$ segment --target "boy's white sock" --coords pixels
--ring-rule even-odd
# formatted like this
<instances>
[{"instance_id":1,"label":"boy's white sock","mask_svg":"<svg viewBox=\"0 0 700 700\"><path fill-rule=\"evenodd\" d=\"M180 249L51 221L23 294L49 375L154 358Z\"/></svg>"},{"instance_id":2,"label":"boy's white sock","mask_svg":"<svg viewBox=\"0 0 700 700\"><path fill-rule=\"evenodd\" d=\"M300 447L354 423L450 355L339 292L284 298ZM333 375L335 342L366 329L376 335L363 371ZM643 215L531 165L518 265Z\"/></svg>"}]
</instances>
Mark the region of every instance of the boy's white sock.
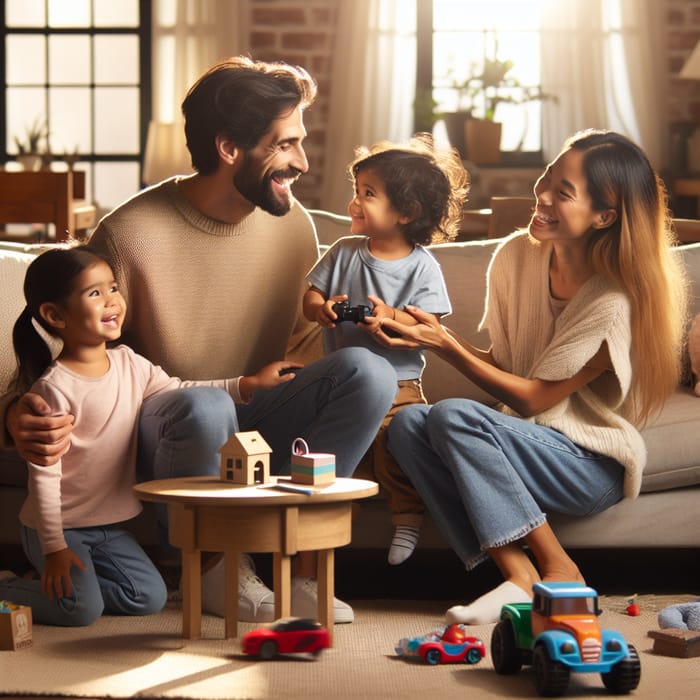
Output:
<instances>
[{"instance_id":1,"label":"boy's white sock","mask_svg":"<svg viewBox=\"0 0 700 700\"><path fill-rule=\"evenodd\" d=\"M392 565L397 565L408 559L412 554L419 539L420 531L418 527L400 525L396 527L388 555L388 562Z\"/></svg>"},{"instance_id":2,"label":"boy's white sock","mask_svg":"<svg viewBox=\"0 0 700 700\"><path fill-rule=\"evenodd\" d=\"M531 595L512 582L506 581L496 588L480 597L467 606L453 606L446 612L446 619L448 623L459 623L477 625L494 623L499 621L502 606L507 603L526 602L531 602Z\"/></svg>"}]
</instances>

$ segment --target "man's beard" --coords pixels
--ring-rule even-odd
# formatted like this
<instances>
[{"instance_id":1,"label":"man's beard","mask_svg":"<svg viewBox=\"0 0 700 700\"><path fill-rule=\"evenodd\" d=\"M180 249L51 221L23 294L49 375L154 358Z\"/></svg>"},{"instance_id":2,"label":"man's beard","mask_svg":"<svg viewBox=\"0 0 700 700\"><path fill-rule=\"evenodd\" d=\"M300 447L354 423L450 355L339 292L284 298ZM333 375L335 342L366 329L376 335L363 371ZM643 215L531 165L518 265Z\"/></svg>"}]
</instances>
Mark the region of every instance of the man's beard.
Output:
<instances>
[{"instance_id":1,"label":"man's beard","mask_svg":"<svg viewBox=\"0 0 700 700\"><path fill-rule=\"evenodd\" d=\"M239 192L254 205L275 216L283 216L290 211L292 205L291 190L287 196L282 196L277 193L273 184L274 179L284 180L298 177L302 172L292 167L285 170L278 170L264 176L262 180L256 180L246 177L245 171L240 171L234 177L234 184Z\"/></svg>"}]
</instances>

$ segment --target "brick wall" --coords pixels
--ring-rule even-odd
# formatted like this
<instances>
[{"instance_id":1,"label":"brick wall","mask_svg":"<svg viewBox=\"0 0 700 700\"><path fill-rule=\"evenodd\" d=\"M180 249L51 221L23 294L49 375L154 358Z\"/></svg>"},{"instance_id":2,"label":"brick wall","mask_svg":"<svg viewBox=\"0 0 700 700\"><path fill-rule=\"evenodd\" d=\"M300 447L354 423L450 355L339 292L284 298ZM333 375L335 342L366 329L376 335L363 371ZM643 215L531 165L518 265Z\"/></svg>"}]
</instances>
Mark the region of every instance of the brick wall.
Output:
<instances>
[{"instance_id":1,"label":"brick wall","mask_svg":"<svg viewBox=\"0 0 700 700\"><path fill-rule=\"evenodd\" d=\"M669 98L668 107L669 122L688 121L700 122L700 81L683 80L675 78L700 38L700 0L666 0L667 5L668 39Z\"/></svg>"},{"instance_id":2,"label":"brick wall","mask_svg":"<svg viewBox=\"0 0 700 700\"><path fill-rule=\"evenodd\" d=\"M318 82L319 90L317 100L304 119L309 134L305 143L311 169L295 186L296 196L308 207L319 207L319 189L324 166L325 136L333 43L339 2L351 0L250 0L250 51L254 58L265 60L281 60L302 65L309 70ZM700 38L700 0L661 0L667 4L669 97L667 105L669 122L700 122L700 81L679 80L675 77Z\"/></svg>"},{"instance_id":3,"label":"brick wall","mask_svg":"<svg viewBox=\"0 0 700 700\"><path fill-rule=\"evenodd\" d=\"M315 103L305 115L305 124L308 134L305 143L310 169L294 186L295 195L309 208L319 207L319 193L324 164L325 142L325 125L327 121L332 49L336 23L336 14L339 0L251 0L250 35L250 53L257 60L282 60L289 63L301 65L311 73L318 83L318 95Z\"/></svg>"}]
</instances>

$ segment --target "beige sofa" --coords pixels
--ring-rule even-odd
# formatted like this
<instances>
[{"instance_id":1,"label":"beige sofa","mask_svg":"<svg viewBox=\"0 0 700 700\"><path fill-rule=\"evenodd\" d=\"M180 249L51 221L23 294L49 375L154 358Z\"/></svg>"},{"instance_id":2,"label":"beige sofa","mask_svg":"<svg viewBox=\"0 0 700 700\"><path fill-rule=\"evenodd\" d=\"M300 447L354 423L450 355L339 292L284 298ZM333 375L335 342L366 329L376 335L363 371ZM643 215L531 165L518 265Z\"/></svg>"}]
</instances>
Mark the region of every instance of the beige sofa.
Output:
<instances>
[{"instance_id":1,"label":"beige sofa","mask_svg":"<svg viewBox=\"0 0 700 700\"><path fill-rule=\"evenodd\" d=\"M551 521L566 546L578 548L597 548L700 547L700 399L686 387L679 387L668 401L661 414L643 433L648 447L649 457L640 497L634 501L625 501L594 517L577 519L551 515ZM454 309L446 324L477 345L485 345L486 338L475 333L483 308L486 267L498 241L494 240L441 245L433 248L445 276ZM5 386L14 366L11 339L12 325L22 306L22 279L34 251L22 252L22 246L0 245L0 385ZM0 454L0 544L18 544L17 513L24 498L25 468L13 451ZM386 548L392 533L389 512L382 496L362 503L362 516L355 519L352 548ZM449 366L430 355L424 378L425 393L432 402L451 396L464 396L490 400ZM700 243L677 249L687 267L693 286L693 314L700 312ZM152 511L147 509L136 524L144 544L156 544L156 535ZM421 536L420 547L446 547L445 542L429 520Z\"/></svg>"}]
</instances>

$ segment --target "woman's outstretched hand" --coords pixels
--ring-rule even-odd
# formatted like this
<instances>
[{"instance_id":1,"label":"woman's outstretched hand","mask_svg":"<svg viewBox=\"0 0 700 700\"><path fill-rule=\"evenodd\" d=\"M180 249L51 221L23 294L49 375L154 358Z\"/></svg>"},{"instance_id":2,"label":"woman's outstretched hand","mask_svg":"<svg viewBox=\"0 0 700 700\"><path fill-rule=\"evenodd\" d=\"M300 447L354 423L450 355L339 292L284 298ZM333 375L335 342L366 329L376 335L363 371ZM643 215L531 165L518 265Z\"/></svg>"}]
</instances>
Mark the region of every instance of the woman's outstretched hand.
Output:
<instances>
[{"instance_id":1,"label":"woman's outstretched hand","mask_svg":"<svg viewBox=\"0 0 700 700\"><path fill-rule=\"evenodd\" d=\"M408 305L402 310L415 319L415 325L407 325L395 320L387 318L382 320L382 332L376 334L375 338L387 347L412 349L423 348L432 350L439 354L449 344L454 342L449 332L433 314L425 312L417 307ZM398 337L390 337L385 330L390 330L400 335Z\"/></svg>"}]
</instances>

